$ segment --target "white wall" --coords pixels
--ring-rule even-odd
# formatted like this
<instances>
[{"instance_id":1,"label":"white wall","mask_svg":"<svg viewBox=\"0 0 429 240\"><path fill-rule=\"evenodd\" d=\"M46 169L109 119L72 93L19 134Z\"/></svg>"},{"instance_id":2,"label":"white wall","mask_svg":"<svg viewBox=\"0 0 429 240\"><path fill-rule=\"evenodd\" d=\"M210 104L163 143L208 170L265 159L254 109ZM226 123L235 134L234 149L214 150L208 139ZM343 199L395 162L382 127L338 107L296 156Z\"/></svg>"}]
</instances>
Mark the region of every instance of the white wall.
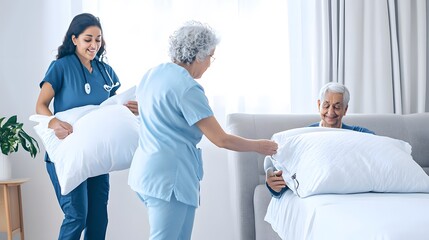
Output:
<instances>
[{"instance_id":1,"label":"white wall","mask_svg":"<svg viewBox=\"0 0 429 240\"><path fill-rule=\"evenodd\" d=\"M39 91L38 84L42 79L49 64L54 58L56 54L56 48L60 45L71 18L70 14L76 6L72 6L61 1L53 1L39 0L35 1L21 0L0 0L0 82L1 90L0 99L0 116L18 115L18 120L24 122L24 127L31 135L35 136L33 129L34 123L29 121L28 117L34 113L35 104ZM37 240L56 239L62 219L62 214L57 201L43 161L43 146L42 151L35 159L31 159L28 153L21 150L9 156L13 162L13 178L31 178L22 186L25 233L28 240ZM196 221L194 226L193 239L217 240L222 239L234 239L234 224L232 220L230 202L231 195L228 183L226 151L218 149L204 139L202 143L204 162L205 176L201 188L201 206L197 209ZM122 239L148 239L149 226L145 207L127 185L127 171L111 173L111 188L109 206L109 222L107 238L111 240ZM215 113L222 123L225 119L224 113Z\"/></svg>"}]
</instances>

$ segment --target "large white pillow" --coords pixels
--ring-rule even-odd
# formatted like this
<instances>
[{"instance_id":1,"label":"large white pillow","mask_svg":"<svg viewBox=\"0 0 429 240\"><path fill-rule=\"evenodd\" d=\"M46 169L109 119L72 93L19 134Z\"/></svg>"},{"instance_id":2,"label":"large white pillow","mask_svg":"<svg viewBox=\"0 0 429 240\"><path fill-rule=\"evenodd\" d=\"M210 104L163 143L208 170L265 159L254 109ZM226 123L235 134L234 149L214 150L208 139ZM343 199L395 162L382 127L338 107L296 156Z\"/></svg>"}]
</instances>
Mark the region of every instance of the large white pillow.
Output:
<instances>
[{"instance_id":1,"label":"large white pillow","mask_svg":"<svg viewBox=\"0 0 429 240\"><path fill-rule=\"evenodd\" d=\"M303 127L299 128L295 128L280 132L273 135L272 139L279 144L279 148L277 152L276 157L283 157L282 155L284 142L287 141L287 138L305 133L325 131L347 131L347 130L340 128L315 127ZM264 169L266 174L272 175L274 170L273 168L280 169L284 169L284 167L273 158L270 156L266 156L264 160ZM287 182L291 182L293 180L289 178L291 174L287 172L283 171L283 176Z\"/></svg>"},{"instance_id":2,"label":"large white pillow","mask_svg":"<svg viewBox=\"0 0 429 240\"><path fill-rule=\"evenodd\" d=\"M113 171L123 170L129 168L136 148L138 143L138 134L139 122L137 117L126 107L121 104L124 101L116 102L115 98L107 104L103 104L99 106L91 105L75 108L55 114L56 118L69 123L73 126L73 133L62 140L58 139L53 130L47 127L51 117L40 115L31 115L30 120L40 123L34 127L34 128L49 155L51 161L54 162L59 183L61 187L61 194L66 195L89 177L93 177Z\"/></svg>"},{"instance_id":3,"label":"large white pillow","mask_svg":"<svg viewBox=\"0 0 429 240\"><path fill-rule=\"evenodd\" d=\"M317 194L334 193L387 192L429 192L429 177L424 171L413 159L411 155L411 146L406 142L396 139L348 130L328 130L328 128L312 128L296 129L275 134L272 139L279 144L279 149L277 154L273 156L273 162L276 168L283 170L283 176L292 190L300 197L305 197Z\"/></svg>"},{"instance_id":4,"label":"large white pillow","mask_svg":"<svg viewBox=\"0 0 429 240\"><path fill-rule=\"evenodd\" d=\"M100 104L100 108L101 107L109 105L120 104L122 105L131 100L135 100L136 96L135 97L136 86L134 86L121 93L108 98Z\"/></svg>"},{"instance_id":5,"label":"large white pillow","mask_svg":"<svg viewBox=\"0 0 429 240\"><path fill-rule=\"evenodd\" d=\"M56 117L61 120L67 122L73 126L77 120L86 114L90 112L99 108L99 106L95 105L88 105L86 106L78 107L74 108L55 114L55 116L49 116L36 114L30 116L30 120L39 123L34 128L37 134L40 138L48 153L54 153L62 141L56 137L53 129L48 128L49 121L53 118Z\"/></svg>"}]
</instances>

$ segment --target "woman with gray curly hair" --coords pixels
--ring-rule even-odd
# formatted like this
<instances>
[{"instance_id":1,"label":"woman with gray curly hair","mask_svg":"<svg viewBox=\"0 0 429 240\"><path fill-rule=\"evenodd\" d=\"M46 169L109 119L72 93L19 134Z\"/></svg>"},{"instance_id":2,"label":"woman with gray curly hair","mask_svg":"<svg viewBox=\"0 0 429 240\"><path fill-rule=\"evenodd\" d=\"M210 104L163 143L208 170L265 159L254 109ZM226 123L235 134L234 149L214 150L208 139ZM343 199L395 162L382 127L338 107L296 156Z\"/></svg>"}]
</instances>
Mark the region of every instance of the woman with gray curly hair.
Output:
<instances>
[{"instance_id":1,"label":"woman with gray curly hair","mask_svg":"<svg viewBox=\"0 0 429 240\"><path fill-rule=\"evenodd\" d=\"M266 139L252 140L229 134L224 131L214 116L203 88L195 79L199 79L210 66L217 45L219 41L214 32L209 26L193 21L187 23L176 31L170 38L170 48L169 52L172 62L161 64L151 69L145 74L136 91L137 100L139 105L141 123L139 145L136 151L130 168L128 182L132 189L136 191L148 209L150 228L150 240L191 239L195 211L199 204L199 196L200 182L203 176L202 159L201 149L196 146L200 141L203 134L218 147L236 151L253 151L266 155L276 154L277 146L275 142Z\"/></svg>"}]
</instances>

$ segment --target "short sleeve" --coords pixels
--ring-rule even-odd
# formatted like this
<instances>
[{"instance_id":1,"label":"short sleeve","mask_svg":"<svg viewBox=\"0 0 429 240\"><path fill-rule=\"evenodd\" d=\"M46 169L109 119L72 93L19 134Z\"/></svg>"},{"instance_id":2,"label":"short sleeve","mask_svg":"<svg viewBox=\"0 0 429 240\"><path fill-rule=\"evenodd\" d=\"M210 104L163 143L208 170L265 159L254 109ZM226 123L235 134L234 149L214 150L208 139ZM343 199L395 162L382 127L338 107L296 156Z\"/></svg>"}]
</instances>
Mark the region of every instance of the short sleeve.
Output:
<instances>
[{"instance_id":1,"label":"short sleeve","mask_svg":"<svg viewBox=\"0 0 429 240\"><path fill-rule=\"evenodd\" d=\"M198 85L195 85L184 92L181 103L180 107L185 119L190 126L194 125L194 124L202 119L209 117L213 115L213 111L209 105L208 100L206 96L202 87Z\"/></svg>"},{"instance_id":2,"label":"short sleeve","mask_svg":"<svg viewBox=\"0 0 429 240\"><path fill-rule=\"evenodd\" d=\"M41 88L45 82L49 82L51 85L54 91L57 92L61 89L62 85L63 74L63 70L62 69L57 62L58 61L52 61L45 75L44 79L40 82L39 87Z\"/></svg>"}]
</instances>

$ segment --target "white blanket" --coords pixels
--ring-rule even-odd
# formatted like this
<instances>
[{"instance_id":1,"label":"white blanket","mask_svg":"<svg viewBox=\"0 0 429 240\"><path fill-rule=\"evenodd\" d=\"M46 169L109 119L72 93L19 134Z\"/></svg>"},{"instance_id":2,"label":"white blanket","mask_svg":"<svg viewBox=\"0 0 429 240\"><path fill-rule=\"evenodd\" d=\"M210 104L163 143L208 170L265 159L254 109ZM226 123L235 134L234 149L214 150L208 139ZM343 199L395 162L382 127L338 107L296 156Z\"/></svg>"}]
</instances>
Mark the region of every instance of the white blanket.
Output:
<instances>
[{"instance_id":1,"label":"white blanket","mask_svg":"<svg viewBox=\"0 0 429 240\"><path fill-rule=\"evenodd\" d=\"M291 191L287 191L280 199L272 198L267 210L265 219L279 235L282 239L295 240L345 240L360 239L370 240L374 239L395 240L411 239L416 240L429 240L429 194L405 193L398 194L392 193L367 193L338 195L334 194L316 195L301 199Z\"/></svg>"}]
</instances>

